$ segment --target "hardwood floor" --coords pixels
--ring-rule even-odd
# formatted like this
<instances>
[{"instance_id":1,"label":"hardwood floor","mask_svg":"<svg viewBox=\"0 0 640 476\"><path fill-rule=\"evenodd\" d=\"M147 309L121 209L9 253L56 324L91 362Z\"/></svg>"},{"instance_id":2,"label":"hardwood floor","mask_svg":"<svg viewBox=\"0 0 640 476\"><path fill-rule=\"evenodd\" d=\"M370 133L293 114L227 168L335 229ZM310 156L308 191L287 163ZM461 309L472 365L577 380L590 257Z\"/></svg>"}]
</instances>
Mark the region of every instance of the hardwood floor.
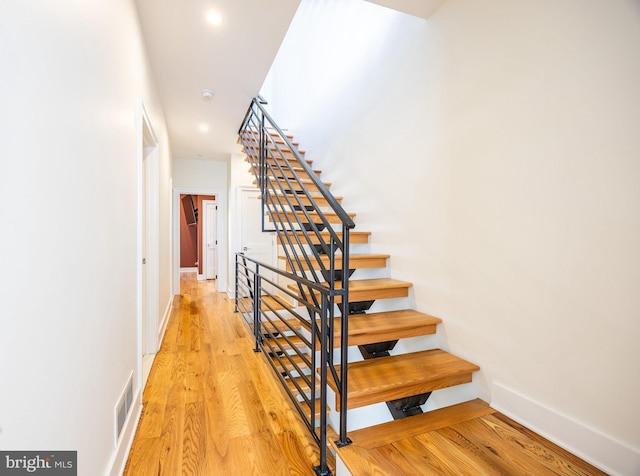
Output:
<instances>
[{"instance_id":1,"label":"hardwood floor","mask_svg":"<svg viewBox=\"0 0 640 476\"><path fill-rule=\"evenodd\" d=\"M214 283L206 281L196 282L194 274L182 274L181 296L177 297L161 348L156 357L143 396L143 411L124 473L128 476L155 475L313 475L312 467L318 464L318 450L315 442L279 385L262 354L253 352L253 342L239 316L233 312L233 302L223 294L215 292Z\"/></svg>"},{"instance_id":2,"label":"hardwood floor","mask_svg":"<svg viewBox=\"0 0 640 476\"><path fill-rule=\"evenodd\" d=\"M182 274L181 296L177 297L161 348L155 359L143 397L143 412L124 472L124 476L169 475L224 475L228 476L261 475L314 475L312 467L318 464L318 449L262 354L253 352L253 342L239 316L233 313L233 302L215 290L213 281L195 281L195 274ZM370 439L361 441L354 433L354 444L341 449L340 453L354 476L429 475L519 475L523 474L590 475L604 474L581 460L497 412L491 411L463 422L452 420L404 438L393 438L386 433L377 443Z\"/></svg>"}]
</instances>

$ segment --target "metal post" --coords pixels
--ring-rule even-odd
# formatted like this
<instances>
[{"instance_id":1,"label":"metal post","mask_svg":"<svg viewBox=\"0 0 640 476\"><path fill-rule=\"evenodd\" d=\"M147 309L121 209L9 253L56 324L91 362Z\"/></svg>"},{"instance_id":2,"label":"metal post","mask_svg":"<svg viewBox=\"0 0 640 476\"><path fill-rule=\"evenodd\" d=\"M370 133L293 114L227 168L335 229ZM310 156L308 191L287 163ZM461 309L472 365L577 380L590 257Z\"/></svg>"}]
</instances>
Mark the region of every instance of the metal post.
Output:
<instances>
[{"instance_id":1,"label":"metal post","mask_svg":"<svg viewBox=\"0 0 640 476\"><path fill-rule=\"evenodd\" d=\"M327 465L327 372L328 363L327 360L327 321L329 312L328 296L322 293L321 316L320 343L320 435L319 439L320 453L320 465L313 468L317 476L327 476L332 474Z\"/></svg>"},{"instance_id":2,"label":"metal post","mask_svg":"<svg viewBox=\"0 0 640 476\"><path fill-rule=\"evenodd\" d=\"M254 292L253 309L254 325L255 345L254 352L260 352L261 329L260 320L261 302L260 281L259 270L259 266L256 262L255 266L254 283Z\"/></svg>"},{"instance_id":3,"label":"metal post","mask_svg":"<svg viewBox=\"0 0 640 476\"><path fill-rule=\"evenodd\" d=\"M235 258L235 297L234 312L238 312L239 308L238 307L238 299L239 285L238 281L239 277L239 269L238 256L236 253Z\"/></svg>"},{"instance_id":4,"label":"metal post","mask_svg":"<svg viewBox=\"0 0 640 476\"><path fill-rule=\"evenodd\" d=\"M261 230L265 232L265 206L267 189L266 182L266 157L267 153L265 127L265 118L264 114L261 114L260 121L260 158L259 156L260 164L260 171L259 186L261 193L261 205L262 209L261 218Z\"/></svg>"},{"instance_id":5,"label":"metal post","mask_svg":"<svg viewBox=\"0 0 640 476\"><path fill-rule=\"evenodd\" d=\"M349 445L353 442L347 437L348 386L348 323L349 295L348 291L349 261L349 234L350 230L344 223L342 228L343 244L343 271L341 312L342 316L341 323L341 367L340 378L341 382L340 391L340 432L339 439L336 443L338 447Z\"/></svg>"}]
</instances>

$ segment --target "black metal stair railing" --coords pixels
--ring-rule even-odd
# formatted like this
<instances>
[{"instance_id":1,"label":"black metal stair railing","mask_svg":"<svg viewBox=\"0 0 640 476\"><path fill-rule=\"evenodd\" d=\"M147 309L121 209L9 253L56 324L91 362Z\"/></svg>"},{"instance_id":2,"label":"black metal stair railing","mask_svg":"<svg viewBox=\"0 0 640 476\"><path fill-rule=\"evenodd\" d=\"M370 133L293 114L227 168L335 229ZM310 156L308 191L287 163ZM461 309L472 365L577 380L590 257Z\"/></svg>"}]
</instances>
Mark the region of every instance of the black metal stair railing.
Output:
<instances>
[{"instance_id":1,"label":"black metal stair railing","mask_svg":"<svg viewBox=\"0 0 640 476\"><path fill-rule=\"evenodd\" d=\"M255 336L256 350L268 353L273 368L320 447L320 466L315 468L317 474L328 474L326 446L327 430L327 382L330 377L337 384L340 415L338 446L350 443L347 434L347 375L348 319L339 317L348 316L349 233L355 224L284 132L278 126L264 108L264 100L258 96L252 101L239 131L240 141L261 193L263 214L262 230L276 232L286 266L286 270L258 262L242 254L236 255L236 310L242 313ZM341 364L338 372L336 360Z\"/></svg>"}]
</instances>

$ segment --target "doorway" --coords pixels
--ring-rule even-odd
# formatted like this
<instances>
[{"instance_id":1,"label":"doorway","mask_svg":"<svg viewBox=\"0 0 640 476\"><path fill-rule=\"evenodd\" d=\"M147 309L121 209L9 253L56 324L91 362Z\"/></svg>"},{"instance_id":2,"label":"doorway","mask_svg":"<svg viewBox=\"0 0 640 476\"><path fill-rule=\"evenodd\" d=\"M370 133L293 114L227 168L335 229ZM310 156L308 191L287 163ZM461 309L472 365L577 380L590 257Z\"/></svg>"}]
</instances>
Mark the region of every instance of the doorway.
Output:
<instances>
[{"instance_id":1,"label":"doorway","mask_svg":"<svg viewBox=\"0 0 640 476\"><path fill-rule=\"evenodd\" d=\"M215 217L215 230L216 240L214 256L217 276L215 286L218 292L226 292L227 280L226 229L226 208L225 191L214 189L174 188L172 203L172 273L171 288L174 295L180 294L180 258L181 236L180 228L181 222L181 196L187 195L198 196L209 196L214 199L217 206ZM198 212L200 224L204 221L204 208L201 204L197 207L203 209ZM199 252L203 257L202 246L198 245ZM196 242L200 243L204 241L201 236ZM200 279L205 279L203 271Z\"/></svg>"}]
</instances>

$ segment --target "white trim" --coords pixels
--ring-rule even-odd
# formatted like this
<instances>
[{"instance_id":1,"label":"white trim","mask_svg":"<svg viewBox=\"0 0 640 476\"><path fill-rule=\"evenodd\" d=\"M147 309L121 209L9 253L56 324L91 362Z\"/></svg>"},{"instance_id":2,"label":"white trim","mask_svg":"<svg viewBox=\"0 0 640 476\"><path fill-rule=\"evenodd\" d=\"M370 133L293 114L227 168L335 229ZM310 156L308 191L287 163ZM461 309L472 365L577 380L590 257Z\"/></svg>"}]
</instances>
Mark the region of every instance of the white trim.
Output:
<instances>
[{"instance_id":1,"label":"white trim","mask_svg":"<svg viewBox=\"0 0 640 476\"><path fill-rule=\"evenodd\" d=\"M170 296L169 301L162 318L160 324L158 331L158 343L159 343L158 347L160 347L164 337L166 330L168 322L173 306L173 302L174 296Z\"/></svg>"},{"instance_id":2,"label":"white trim","mask_svg":"<svg viewBox=\"0 0 640 476\"><path fill-rule=\"evenodd\" d=\"M109 476L118 476L122 475L125 467L142 411L142 396L139 386L134 399L134 405L129 414L123 431L119 439L119 443L114 452L109 465L110 470L108 472Z\"/></svg>"},{"instance_id":3,"label":"white trim","mask_svg":"<svg viewBox=\"0 0 640 476\"><path fill-rule=\"evenodd\" d=\"M611 475L625 476L637 473L640 466L640 452L619 441L566 415L560 413L515 391L493 382L492 389L491 406L497 410L586 461Z\"/></svg>"},{"instance_id":4,"label":"white trim","mask_svg":"<svg viewBox=\"0 0 640 476\"><path fill-rule=\"evenodd\" d=\"M198 268L196 267L182 267L184 268L180 268L180 273L187 272L197 272L198 270Z\"/></svg>"}]
</instances>

